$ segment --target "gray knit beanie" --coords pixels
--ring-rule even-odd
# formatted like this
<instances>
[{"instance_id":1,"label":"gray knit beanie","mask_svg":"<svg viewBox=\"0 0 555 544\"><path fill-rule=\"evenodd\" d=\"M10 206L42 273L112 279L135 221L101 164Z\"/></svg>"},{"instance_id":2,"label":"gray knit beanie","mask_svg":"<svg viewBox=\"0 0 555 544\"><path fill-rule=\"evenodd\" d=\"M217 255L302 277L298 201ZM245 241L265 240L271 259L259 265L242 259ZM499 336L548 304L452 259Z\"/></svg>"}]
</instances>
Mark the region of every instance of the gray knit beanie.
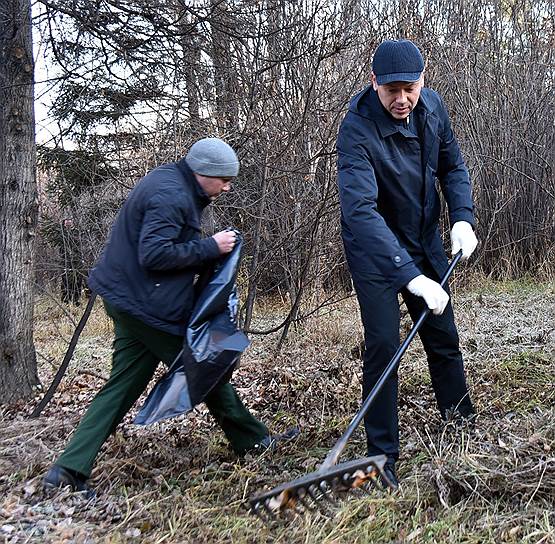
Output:
<instances>
[{"instance_id":1,"label":"gray knit beanie","mask_svg":"<svg viewBox=\"0 0 555 544\"><path fill-rule=\"evenodd\" d=\"M186 156L186 161L190 168L196 173L211 177L237 177L239 170L239 161L235 152L229 145L219 138L204 138L193 144Z\"/></svg>"}]
</instances>

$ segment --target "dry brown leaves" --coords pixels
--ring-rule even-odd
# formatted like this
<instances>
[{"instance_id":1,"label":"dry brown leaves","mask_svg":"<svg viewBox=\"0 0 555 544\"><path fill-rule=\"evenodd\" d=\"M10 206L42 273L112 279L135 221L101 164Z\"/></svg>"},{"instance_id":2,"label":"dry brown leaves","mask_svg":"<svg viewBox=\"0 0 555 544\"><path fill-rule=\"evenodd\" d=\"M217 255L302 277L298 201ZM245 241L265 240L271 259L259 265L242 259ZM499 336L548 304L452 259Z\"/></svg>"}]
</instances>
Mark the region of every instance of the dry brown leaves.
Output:
<instances>
[{"instance_id":1,"label":"dry brown leaves","mask_svg":"<svg viewBox=\"0 0 555 544\"><path fill-rule=\"evenodd\" d=\"M552 505L555 501L555 426L554 422L555 298L552 286L525 289L507 285L503 288L455 294L455 304L472 395L480 414L473 426L442 425L436 410L421 346L416 340L402 362L400 400L402 459L399 467L404 490L396 497L351 498L326 516L293 521L286 528L266 530L240 509L241 498L314 469L359 407L361 363L356 352L362 336L356 304L352 299L312 319L294 331L279 355L274 352L275 338L255 338L234 381L245 402L276 432L298 423L303 429L302 437L276 454L237 460L203 407L190 415L143 429L131 425L133 410L100 454L92 482L100 494L93 503L66 492L45 496L39 479L57 455L109 369L110 327L99 307L93 314L69 371L53 401L38 420L28 419L32 404L0 408L0 537L6 542L190 542L226 540L241 542L382 542L555 542ZM43 361L60 361L72 327L50 308L40 307L37 324L37 345ZM347 451L346 458L365 455L363 432L357 433ZM43 383L48 383L55 369L46 362L41 368ZM262 328L276 316L260 316L256 328Z\"/></svg>"}]
</instances>

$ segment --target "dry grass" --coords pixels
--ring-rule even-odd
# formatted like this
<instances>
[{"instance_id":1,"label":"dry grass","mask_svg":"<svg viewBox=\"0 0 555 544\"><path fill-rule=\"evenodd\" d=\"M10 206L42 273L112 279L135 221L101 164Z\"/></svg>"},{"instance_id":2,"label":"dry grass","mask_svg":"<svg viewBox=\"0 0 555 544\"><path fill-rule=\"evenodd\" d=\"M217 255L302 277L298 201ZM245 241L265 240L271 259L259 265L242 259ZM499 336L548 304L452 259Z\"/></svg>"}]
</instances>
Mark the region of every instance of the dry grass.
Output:
<instances>
[{"instance_id":1,"label":"dry grass","mask_svg":"<svg viewBox=\"0 0 555 544\"><path fill-rule=\"evenodd\" d=\"M357 307L352 299L315 317L294 332L278 357L274 352L275 338L255 338L234 381L247 404L277 432L295 422L303 428L301 437L272 456L235 458L203 409L190 416L140 429L130 424L132 413L104 447L92 478L100 496L91 504L68 492L46 497L40 489L40 478L63 445L109 369L111 333L109 323L99 306L88 324L69 371L53 401L38 421L26 418L33 406L5 406L0 413L0 535L6 543L35 542L147 542L240 542L357 543L380 542L443 543L555 543L555 362L555 294L554 285L513 284L476 284L471 291L455 290L455 301L470 385L480 415L472 429L441 424L434 404L421 347L416 341L403 361L401 373L402 489L399 494L349 495L325 513L313 513L268 527L242 511L241 501L255 491L314 469L359 407L360 365L355 349L361 338ZM47 384L61 359L73 328L64 309L47 300L38 305L36 335L43 381ZM364 455L364 438L360 430L351 442L345 457ZM269 306L253 325L263 329L275 319Z\"/></svg>"}]
</instances>

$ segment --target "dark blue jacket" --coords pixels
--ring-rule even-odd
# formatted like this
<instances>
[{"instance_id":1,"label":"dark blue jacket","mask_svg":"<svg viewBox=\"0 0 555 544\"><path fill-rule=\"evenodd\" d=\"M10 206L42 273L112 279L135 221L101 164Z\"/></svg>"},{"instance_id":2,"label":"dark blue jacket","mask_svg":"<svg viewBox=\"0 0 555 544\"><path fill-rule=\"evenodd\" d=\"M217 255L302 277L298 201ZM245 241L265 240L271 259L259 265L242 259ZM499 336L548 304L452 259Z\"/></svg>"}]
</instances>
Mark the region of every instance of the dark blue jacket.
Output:
<instances>
[{"instance_id":1,"label":"dark blue jacket","mask_svg":"<svg viewBox=\"0 0 555 544\"><path fill-rule=\"evenodd\" d=\"M183 159L177 163L165 164L153 170L138 182L127 198L114 223L109 240L95 267L89 273L89 285L91 289L117 308L134 316L151 326L173 334L184 335L194 300L194 275L201 271L204 265L220 256L216 241L212 238L201 239L201 213L211 201L198 184L192 172Z\"/></svg>"},{"instance_id":2,"label":"dark blue jacket","mask_svg":"<svg viewBox=\"0 0 555 544\"><path fill-rule=\"evenodd\" d=\"M405 120L397 121L383 108L375 91L369 86L353 98L340 129L337 142L338 160L338 178L341 207L342 233L347 259L352 273L378 275L399 290L420 273L418 263L426 258L440 276L445 272L448 263L438 228L440 201L436 186L437 178L448 206L450 222L467 221L474 226L472 196L469 176L452 130L446 109L439 95L431 89L423 88L419 101L411 114L410 126Z\"/></svg>"}]
</instances>

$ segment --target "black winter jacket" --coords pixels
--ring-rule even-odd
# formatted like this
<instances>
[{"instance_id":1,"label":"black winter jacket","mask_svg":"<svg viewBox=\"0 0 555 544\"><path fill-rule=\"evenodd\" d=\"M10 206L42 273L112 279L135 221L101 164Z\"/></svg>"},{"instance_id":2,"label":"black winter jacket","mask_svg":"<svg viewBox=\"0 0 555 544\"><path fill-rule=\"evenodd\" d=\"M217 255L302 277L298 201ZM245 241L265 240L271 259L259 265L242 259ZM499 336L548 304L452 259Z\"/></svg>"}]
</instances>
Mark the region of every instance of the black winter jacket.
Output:
<instances>
[{"instance_id":1,"label":"black winter jacket","mask_svg":"<svg viewBox=\"0 0 555 544\"><path fill-rule=\"evenodd\" d=\"M353 274L379 276L399 290L420 273L418 262L427 259L440 276L445 272L448 263L438 228L440 201L436 186L436 178L447 202L451 224L462 220L474 225L470 180L442 100L434 90L424 88L417 104L411 115L412 121L410 126L404 121L395 120L383 107L376 92L370 86L354 97L340 128L337 144L338 158L338 180L341 206L342 232L348 263Z\"/></svg>"},{"instance_id":2,"label":"black winter jacket","mask_svg":"<svg viewBox=\"0 0 555 544\"><path fill-rule=\"evenodd\" d=\"M192 171L183 159L177 163L166 164L156 168L142 178L128 196L113 225L109 240L95 266L89 273L89 287L115 307L136 317L149 325L173 334L184 335L194 300L194 277L211 261L220 257L216 241L212 238L201 239L201 216L204 208L211 202L197 182Z\"/></svg>"}]
</instances>

